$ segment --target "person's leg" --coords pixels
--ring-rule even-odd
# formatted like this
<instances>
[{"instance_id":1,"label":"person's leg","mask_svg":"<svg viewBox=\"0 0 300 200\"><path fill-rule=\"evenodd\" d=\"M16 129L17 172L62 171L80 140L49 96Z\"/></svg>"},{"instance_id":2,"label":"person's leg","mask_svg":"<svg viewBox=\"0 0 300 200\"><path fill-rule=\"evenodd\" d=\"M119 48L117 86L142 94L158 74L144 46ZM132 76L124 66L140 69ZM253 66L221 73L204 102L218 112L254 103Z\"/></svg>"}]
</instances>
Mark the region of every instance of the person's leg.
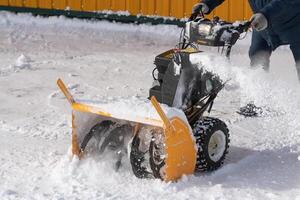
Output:
<instances>
[{"instance_id":1,"label":"person's leg","mask_svg":"<svg viewBox=\"0 0 300 200\"><path fill-rule=\"evenodd\" d=\"M272 51L271 45L270 47L267 42L261 35L261 34L254 30L252 35L252 39L251 44L249 51L249 56L251 63L250 63L252 67L259 66L263 66L263 68L267 71L269 70L270 60L270 58Z\"/></svg>"},{"instance_id":2,"label":"person's leg","mask_svg":"<svg viewBox=\"0 0 300 200\"><path fill-rule=\"evenodd\" d=\"M249 55L251 62L252 63L250 63L252 67L259 66L263 66L263 67L267 72L269 69L270 61L270 57L272 52L272 48L268 45L267 41L261 36L261 34L254 30L252 35L252 39L251 44L249 51ZM250 103L245 106L242 107L236 112L247 117L250 117L259 116L263 114L263 109L254 105L253 103Z\"/></svg>"},{"instance_id":3,"label":"person's leg","mask_svg":"<svg viewBox=\"0 0 300 200\"><path fill-rule=\"evenodd\" d=\"M299 82L300 82L300 42L298 43L292 44L291 43L290 48L293 54L296 64L296 68Z\"/></svg>"}]
</instances>

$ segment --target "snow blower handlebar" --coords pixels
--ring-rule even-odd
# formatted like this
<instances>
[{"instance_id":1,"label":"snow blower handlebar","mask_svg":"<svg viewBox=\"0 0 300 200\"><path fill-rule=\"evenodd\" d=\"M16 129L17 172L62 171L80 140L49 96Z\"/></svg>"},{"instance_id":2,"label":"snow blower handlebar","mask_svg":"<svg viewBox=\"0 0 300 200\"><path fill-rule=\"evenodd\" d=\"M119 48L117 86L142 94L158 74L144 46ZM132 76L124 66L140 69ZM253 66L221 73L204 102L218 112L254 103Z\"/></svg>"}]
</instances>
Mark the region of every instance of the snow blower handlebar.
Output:
<instances>
[{"instance_id":1,"label":"snow blower handlebar","mask_svg":"<svg viewBox=\"0 0 300 200\"><path fill-rule=\"evenodd\" d=\"M188 21L192 21L196 19L196 18L200 16L201 18L205 18L203 17L205 16L202 10L203 5L200 4L197 10L199 11L194 12L193 10L193 12L188 20Z\"/></svg>"},{"instance_id":2,"label":"snow blower handlebar","mask_svg":"<svg viewBox=\"0 0 300 200\"><path fill-rule=\"evenodd\" d=\"M221 20L219 17L215 17L211 20L204 17L203 13L199 14L200 13L193 13L189 19L186 23L183 29L183 33L180 38L179 46L183 49L188 48L189 46L193 47L197 49L197 45L201 45L217 47L227 47L226 53L226 57L230 58L231 49L233 45L235 45L241 34L247 32L251 25L251 21L244 21L234 22L234 23Z\"/></svg>"},{"instance_id":3,"label":"snow blower handlebar","mask_svg":"<svg viewBox=\"0 0 300 200\"><path fill-rule=\"evenodd\" d=\"M212 20L205 18L201 15L196 15L198 16L189 18L194 20L189 20L186 24L185 30L186 28L190 29L191 33L190 38L192 41L190 42L195 42L205 40L215 40L207 45L212 46L219 46L217 45L218 43L221 47L222 46L220 42L229 42L231 37L229 36L235 36L235 35L239 37L241 34L247 32L251 26L251 21L243 21L229 22L221 20L220 19L220 18L216 16ZM204 43L199 42L204 45L206 44ZM232 44L233 45L236 43Z\"/></svg>"}]
</instances>

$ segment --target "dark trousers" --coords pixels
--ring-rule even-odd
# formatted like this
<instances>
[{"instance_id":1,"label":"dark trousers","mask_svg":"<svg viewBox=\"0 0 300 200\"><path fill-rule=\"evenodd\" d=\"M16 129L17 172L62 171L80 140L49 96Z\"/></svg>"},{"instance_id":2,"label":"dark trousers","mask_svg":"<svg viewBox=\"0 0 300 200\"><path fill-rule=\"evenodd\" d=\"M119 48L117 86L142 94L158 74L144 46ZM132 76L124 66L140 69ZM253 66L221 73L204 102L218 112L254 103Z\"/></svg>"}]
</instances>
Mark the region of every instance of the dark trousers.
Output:
<instances>
[{"instance_id":1,"label":"dark trousers","mask_svg":"<svg viewBox=\"0 0 300 200\"><path fill-rule=\"evenodd\" d=\"M260 65L263 66L266 71L269 71L270 62L270 58L272 51L272 49L267 42L261 35L260 33L254 30L253 31L251 45L249 51L249 55L251 63L251 66L256 66Z\"/></svg>"},{"instance_id":2,"label":"dark trousers","mask_svg":"<svg viewBox=\"0 0 300 200\"><path fill-rule=\"evenodd\" d=\"M293 54L296 64L296 68L298 76L298 80L300 81L300 42L295 44L290 44L290 48Z\"/></svg>"},{"instance_id":3,"label":"dark trousers","mask_svg":"<svg viewBox=\"0 0 300 200\"><path fill-rule=\"evenodd\" d=\"M259 32L255 31L253 31L252 39L251 44L249 51L249 55L251 62L251 66L255 66L262 65L267 72L269 70L270 62L270 57L272 52L272 48L268 45L267 41L263 38ZM300 81L300 42L296 43L294 43L290 44L290 48L293 54L296 63L296 67L299 81Z\"/></svg>"}]
</instances>

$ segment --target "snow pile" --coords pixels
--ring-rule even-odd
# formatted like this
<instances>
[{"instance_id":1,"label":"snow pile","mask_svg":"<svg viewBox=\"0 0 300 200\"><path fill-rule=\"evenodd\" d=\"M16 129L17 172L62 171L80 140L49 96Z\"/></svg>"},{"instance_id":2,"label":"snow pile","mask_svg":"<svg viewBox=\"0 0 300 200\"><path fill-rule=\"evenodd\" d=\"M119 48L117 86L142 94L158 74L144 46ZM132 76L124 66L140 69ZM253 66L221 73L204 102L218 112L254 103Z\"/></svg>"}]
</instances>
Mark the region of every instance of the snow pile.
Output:
<instances>
[{"instance_id":1,"label":"snow pile","mask_svg":"<svg viewBox=\"0 0 300 200\"><path fill-rule=\"evenodd\" d=\"M92 101L86 100L76 100L80 103L81 103L93 106L105 112L109 113L115 117L122 118L130 118L141 117L153 119L160 119L156 111L153 106L149 100L142 99L138 97L133 97L129 98L118 98L110 99L112 98L97 100ZM163 107L167 110L169 108L166 106Z\"/></svg>"},{"instance_id":2,"label":"snow pile","mask_svg":"<svg viewBox=\"0 0 300 200\"><path fill-rule=\"evenodd\" d=\"M117 118L124 119L132 119L139 118L161 120L157 112L152 104L149 100L142 99L135 96L130 98L117 98L111 99L111 98L91 101L89 100L76 100L77 102L92 106L98 108L105 113L109 113L113 116ZM187 122L186 116L184 115L183 111L175 108L170 107L164 104L161 104L162 108L168 117L172 117L177 116L181 118Z\"/></svg>"},{"instance_id":3,"label":"snow pile","mask_svg":"<svg viewBox=\"0 0 300 200\"><path fill-rule=\"evenodd\" d=\"M22 54L22 55L18 57L15 63L11 68L16 72L20 70L27 69L31 69L31 64L33 61L29 58L31 57L26 56Z\"/></svg>"},{"instance_id":4,"label":"snow pile","mask_svg":"<svg viewBox=\"0 0 300 200\"><path fill-rule=\"evenodd\" d=\"M21 54L16 60L14 64L10 64L9 67L6 67L0 68L0 76L7 76L12 73L17 73L21 71L29 70L33 70L32 66L33 60L29 57L23 54Z\"/></svg>"},{"instance_id":5,"label":"snow pile","mask_svg":"<svg viewBox=\"0 0 300 200\"><path fill-rule=\"evenodd\" d=\"M110 42L115 47L126 44L127 45L134 45L137 41L146 43L146 45L161 44L170 44L170 42L177 38L180 30L175 26L165 26L163 25L151 26L143 24L137 26L133 24L112 23L104 21L97 23L97 21L73 19L69 19L63 16L57 17L50 17L46 19L38 16L34 18L30 15L22 14L15 15L7 12L1 12L1 18L0 25L4 27L10 27L15 26L22 30L26 29L26 26L32 26L32 28L40 27L38 31L43 31L43 29L51 28L53 30L57 30L52 33L53 34L61 36L61 30L65 29L65 34L76 35L80 35L79 39L84 39L88 36L95 41L93 42L105 43ZM10 36L14 44L19 39L31 38L36 39L36 35L28 35L24 32L16 37L16 32ZM162 36L165 40L161 40ZM16 30L17 33L20 30Z\"/></svg>"}]
</instances>

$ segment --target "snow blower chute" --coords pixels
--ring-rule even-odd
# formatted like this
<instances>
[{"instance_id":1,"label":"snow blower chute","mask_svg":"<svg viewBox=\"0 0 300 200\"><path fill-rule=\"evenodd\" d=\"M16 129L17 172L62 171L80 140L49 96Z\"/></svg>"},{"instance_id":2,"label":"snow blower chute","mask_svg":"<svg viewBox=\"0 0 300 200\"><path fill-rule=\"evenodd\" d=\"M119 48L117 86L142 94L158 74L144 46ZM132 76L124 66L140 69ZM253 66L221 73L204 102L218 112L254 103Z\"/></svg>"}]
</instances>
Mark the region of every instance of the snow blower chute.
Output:
<instances>
[{"instance_id":1,"label":"snow blower chute","mask_svg":"<svg viewBox=\"0 0 300 200\"><path fill-rule=\"evenodd\" d=\"M220 47L226 48L225 55L229 58L231 49L242 33L248 30L251 22L241 22L231 23L222 21L217 18L208 21L203 15L191 18L184 27L179 45L174 49L164 52L155 58L155 67L153 71L154 85L149 92L149 99L160 118L139 117L137 113L136 117L113 114L97 106L75 101L62 81L58 80L57 84L68 100L72 108L72 153L82 159L86 155L95 151L101 154L107 151L111 152L116 158L115 167L117 171L121 165L122 158L127 154L134 174L140 178L159 178L166 181L175 181L184 175L188 175L198 171L211 171L219 168L222 164L228 151L229 143L229 132L225 123L219 119L206 116L205 113L210 113L215 99L225 84L214 74L206 71L202 68L191 63L190 56L205 54L198 49L200 45ZM159 103L167 104L170 108L175 108L181 112L168 117ZM185 115L184 119L181 114Z\"/></svg>"}]
</instances>

